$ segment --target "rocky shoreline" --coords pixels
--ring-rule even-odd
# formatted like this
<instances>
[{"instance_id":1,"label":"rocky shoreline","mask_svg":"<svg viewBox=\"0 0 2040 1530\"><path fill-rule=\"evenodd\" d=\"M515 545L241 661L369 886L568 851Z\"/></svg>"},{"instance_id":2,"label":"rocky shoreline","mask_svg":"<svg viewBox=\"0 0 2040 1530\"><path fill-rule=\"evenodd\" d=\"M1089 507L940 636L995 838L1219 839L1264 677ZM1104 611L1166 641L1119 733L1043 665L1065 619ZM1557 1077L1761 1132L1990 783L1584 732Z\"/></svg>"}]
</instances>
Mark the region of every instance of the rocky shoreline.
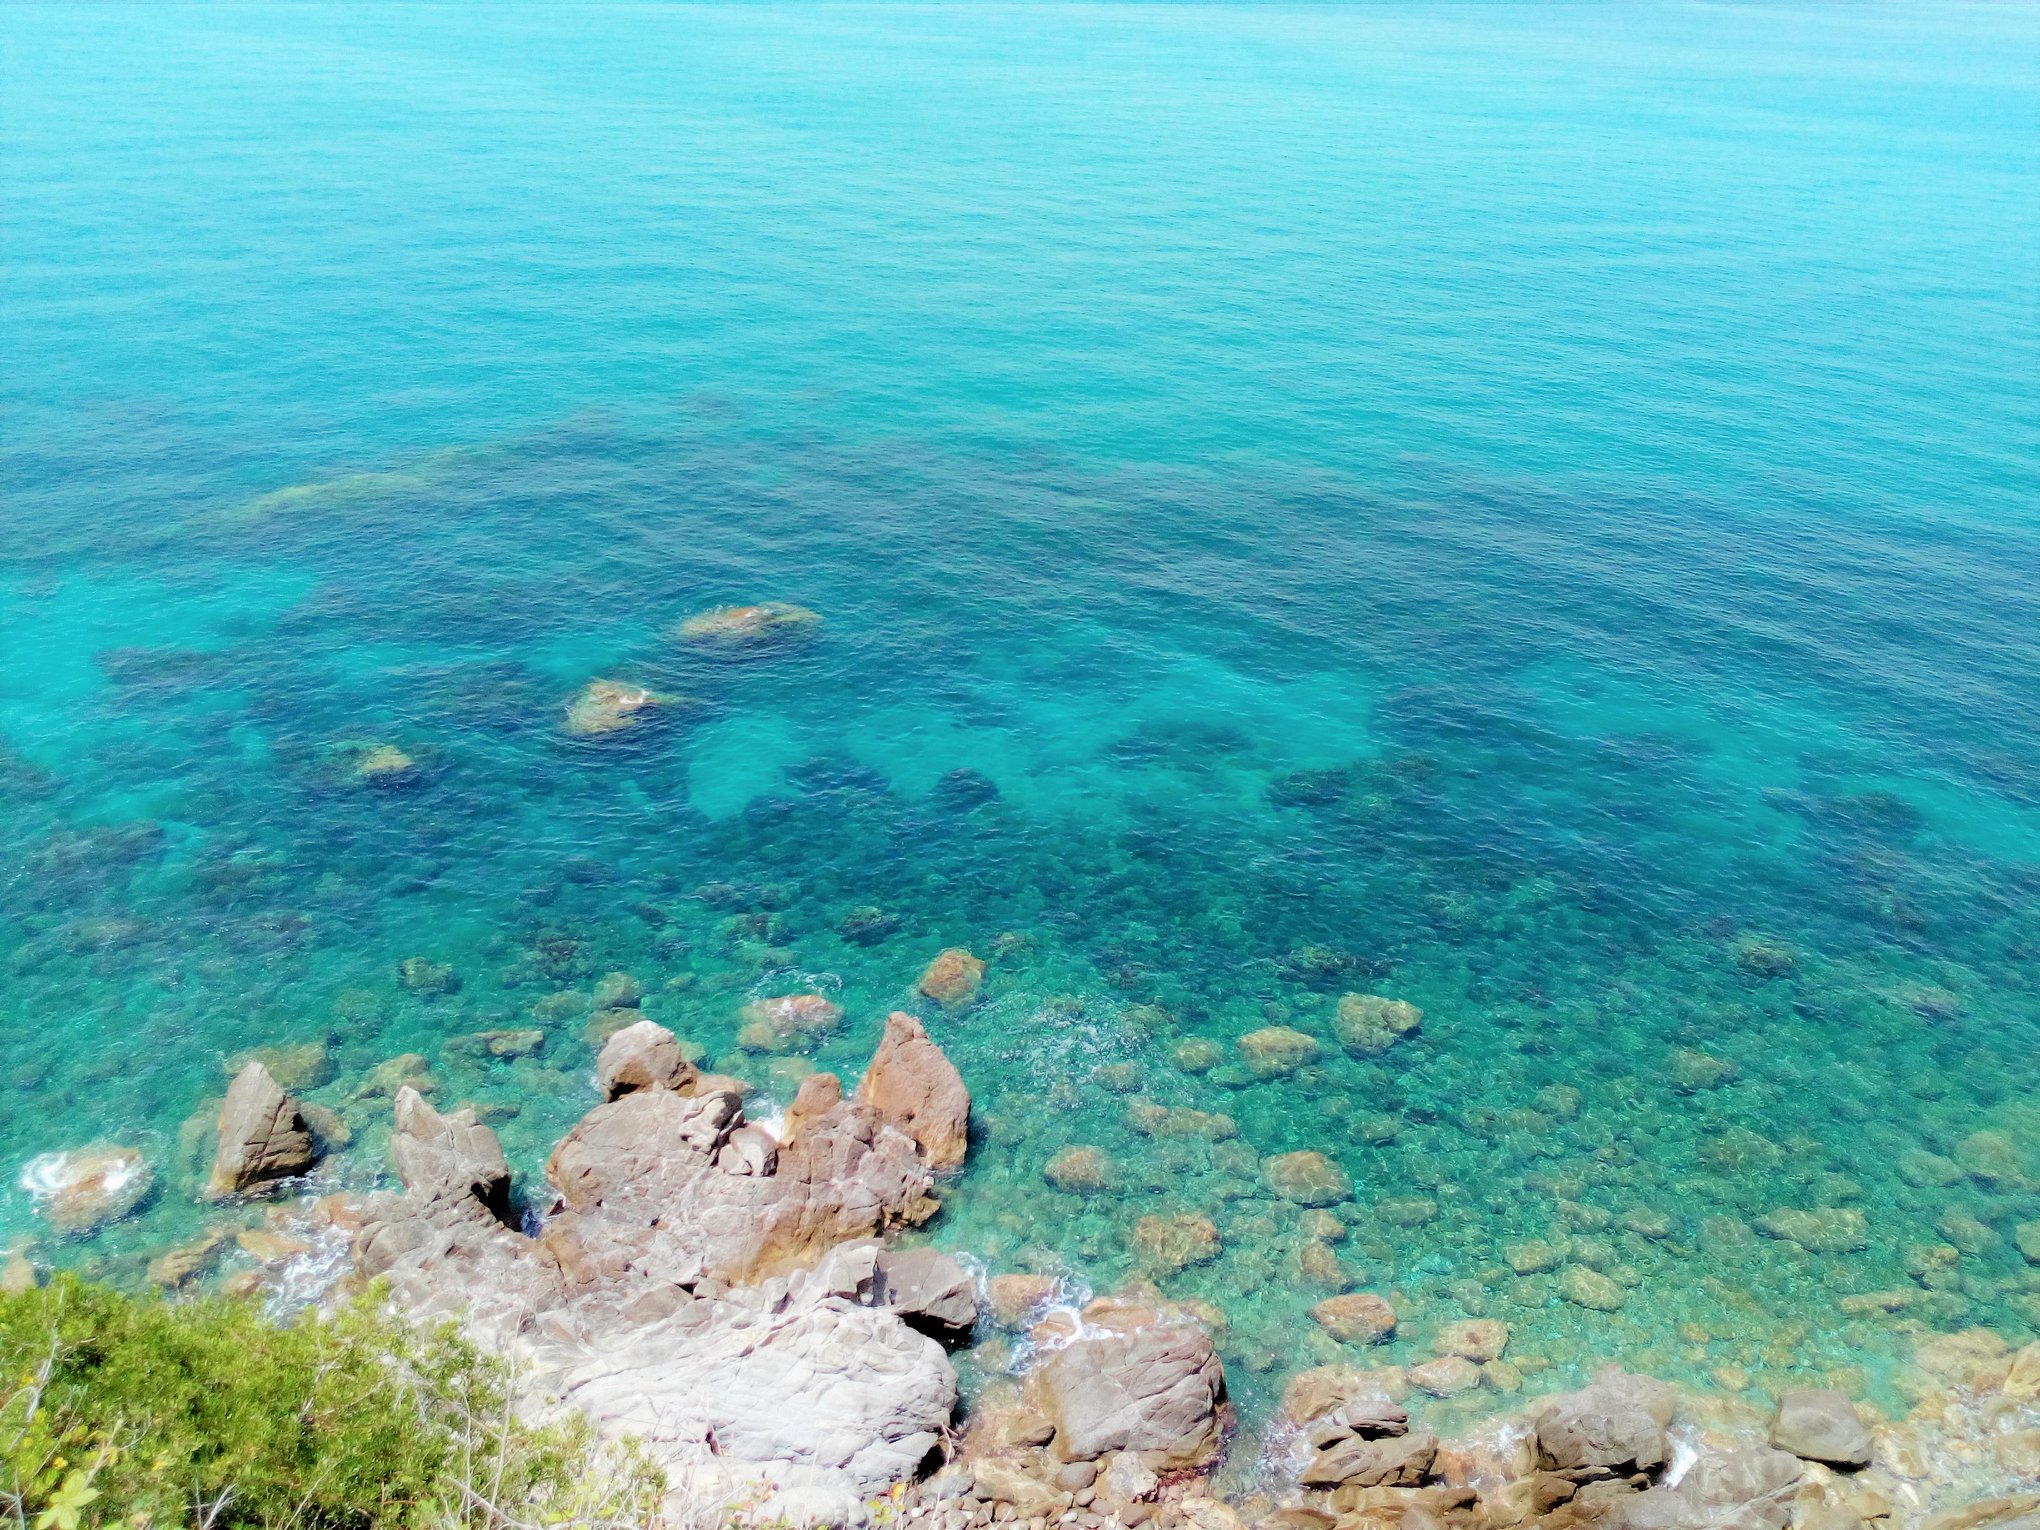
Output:
<instances>
[{"instance_id":1,"label":"rocky shoreline","mask_svg":"<svg viewBox=\"0 0 2040 1530\"><path fill-rule=\"evenodd\" d=\"M1356 1362L1297 1371L1258 1453L1243 1450L1211 1328L1223 1318L1147 1285L1079 1302L1052 1276L978 1270L935 1250L891 1241L938 1214L943 1176L966 1156L972 1100L959 1072L914 1017L897 1012L852 1091L827 1072L806 1076L783 1117L749 1120L742 1082L702 1072L670 1029L640 1018L607 1037L595 1069L602 1100L559 1142L547 1166L548 1202L519 1212L502 1146L471 1109L442 1112L395 1075L390 1157L402 1189L304 1201L292 1226L313 1236L243 1228L237 1241L275 1269L345 1239L344 1289L379 1279L406 1312L457 1318L474 1338L512 1361L531 1406L579 1408L607 1438L633 1441L667 1473L673 1522L864 1525L896 1519L941 1529L1091 1530L1565 1530L1592 1525L1628 1530L2036 1530L2040 1518L2040 1343L2016 1350L1989 1329L1923 1336L1916 1361L1932 1382L1903 1419L1884 1420L1836 1390L1788 1392L1773 1413L1608 1367L1583 1388L1522 1402L1451 1439L1423 1426L1422 1401L1464 1392L1507 1368L1508 1325L1471 1318L1441 1331L1435 1358L1406 1367L1364 1364L1368 1348L1397 1326L1392 1303L1366 1291L1329 1298L1314 1315ZM319 1108L295 1099L258 1056L238 1069L221 1111L207 1197L229 1201L300 1183L324 1147ZM49 1205L57 1227L88 1225L148 1193L148 1165L113 1148L65 1164ZM150 1273L169 1286L207 1263L227 1234L161 1256ZM951 1352L974 1343L988 1380L965 1410ZM17 1286L35 1275L18 1253L4 1276ZM246 1271L229 1284L252 1293L268 1278Z\"/></svg>"}]
</instances>

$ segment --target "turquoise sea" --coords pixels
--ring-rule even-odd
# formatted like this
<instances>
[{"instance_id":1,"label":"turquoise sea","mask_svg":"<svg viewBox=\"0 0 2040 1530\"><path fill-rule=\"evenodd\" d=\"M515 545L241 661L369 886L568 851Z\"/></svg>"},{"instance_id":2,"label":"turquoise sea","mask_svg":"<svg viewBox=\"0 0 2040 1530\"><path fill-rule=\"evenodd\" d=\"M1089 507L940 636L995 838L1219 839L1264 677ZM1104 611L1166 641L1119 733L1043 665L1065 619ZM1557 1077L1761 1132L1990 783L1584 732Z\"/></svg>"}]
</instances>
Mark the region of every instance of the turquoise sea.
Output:
<instances>
[{"instance_id":1,"label":"turquoise sea","mask_svg":"<svg viewBox=\"0 0 2040 1530\"><path fill-rule=\"evenodd\" d=\"M1290 1369L1340 1352L1304 1313L1339 1285L1398 1294L1406 1360L1449 1318L1498 1315L1533 1388L1606 1356L1751 1396L1834 1375L1895 1407L1914 1336L1978 1323L2029 1338L2039 1314L2040 1100L2040 9L1930 4L9 7L0 12L0 1242L125 1280L216 1215L195 1200L202 1123L242 1048L323 1041L350 1145L327 1172L355 1184L380 1174L387 1098L357 1097L378 1062L415 1052L446 1102L481 1102L526 1179L593 1098L589 1026L603 980L782 1102L806 1065L858 1070L889 1008L922 1012L977 1092L983 1137L933 1234L1002 1268L1058 1269L1106 1291L1138 1273L1224 1310L1223 1355L1251 1411ZM103 1140L143 1148L158 1184L136 1217L81 1240L54 1239L18 1178L33 1157ZM771 599L823 615L809 639L739 653L685 644L673 625L703 607ZM609 737L565 737L565 706L597 676L691 698ZM744 1003L811 990L845 1006L835 1033L739 1046ZM1259 1160L1310 1149L1351 1177L1328 1222L1270 1194ZM1413 1002L1422 1025L1377 1055L1339 1043L1345 994ZM980 1002L945 1012L914 988L944 946L988 961ZM1318 1043L1292 1072L1250 1067L1237 1039L1277 1025ZM1103 1188L1055 1189L1043 1169L1077 1144ZM383 744L411 768L361 779Z\"/></svg>"}]
</instances>

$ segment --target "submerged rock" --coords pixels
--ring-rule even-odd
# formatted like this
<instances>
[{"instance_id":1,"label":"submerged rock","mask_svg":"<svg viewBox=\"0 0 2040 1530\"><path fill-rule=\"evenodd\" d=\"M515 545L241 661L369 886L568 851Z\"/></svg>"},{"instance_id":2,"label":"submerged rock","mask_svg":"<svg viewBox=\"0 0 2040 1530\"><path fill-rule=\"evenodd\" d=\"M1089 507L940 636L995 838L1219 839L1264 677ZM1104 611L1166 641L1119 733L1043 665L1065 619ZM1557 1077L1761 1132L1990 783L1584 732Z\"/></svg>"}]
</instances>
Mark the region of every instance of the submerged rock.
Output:
<instances>
[{"instance_id":1,"label":"submerged rock","mask_svg":"<svg viewBox=\"0 0 2040 1530\"><path fill-rule=\"evenodd\" d=\"M563 732L572 737L598 737L617 734L633 729L651 712L675 704L678 698L656 692L639 685L611 679L594 679L568 704L562 724Z\"/></svg>"},{"instance_id":2,"label":"submerged rock","mask_svg":"<svg viewBox=\"0 0 2040 1530\"><path fill-rule=\"evenodd\" d=\"M824 619L811 609L787 602L769 601L756 604L716 607L688 617L677 627L677 635L684 641L701 646L734 649L756 647L811 635L820 629Z\"/></svg>"},{"instance_id":3,"label":"submerged rock","mask_svg":"<svg viewBox=\"0 0 2040 1530\"><path fill-rule=\"evenodd\" d=\"M1160 1272L1171 1273L1214 1260L1224 1251L1217 1227L1210 1219L1196 1214L1142 1216L1135 1222L1129 1244L1136 1260L1146 1268Z\"/></svg>"},{"instance_id":4,"label":"submerged rock","mask_svg":"<svg viewBox=\"0 0 2040 1530\"><path fill-rule=\"evenodd\" d=\"M761 1052L775 1051L791 1043L814 1040L828 1036L839 1026L844 1014L842 1007L820 993L806 993L759 999L746 1004L740 1011L739 1044L747 1050Z\"/></svg>"},{"instance_id":5,"label":"submerged rock","mask_svg":"<svg viewBox=\"0 0 2040 1530\"><path fill-rule=\"evenodd\" d=\"M925 969L916 986L923 995L948 1009L966 1007L976 1001L987 965L965 949L953 947L942 950Z\"/></svg>"},{"instance_id":6,"label":"submerged rock","mask_svg":"<svg viewBox=\"0 0 2040 1530\"><path fill-rule=\"evenodd\" d=\"M1399 1040L1415 1032L1421 1024L1422 1011L1409 1003L1376 995L1348 993L1340 999L1335 1015L1334 1027L1341 1044L1350 1055L1363 1058L1377 1057L1385 1053Z\"/></svg>"},{"instance_id":7,"label":"submerged rock","mask_svg":"<svg viewBox=\"0 0 2040 1530\"><path fill-rule=\"evenodd\" d=\"M138 1149L108 1145L41 1155L31 1160L24 1168L20 1183L57 1232L82 1237L132 1213L145 1201L154 1185L154 1171Z\"/></svg>"},{"instance_id":8,"label":"submerged rock","mask_svg":"<svg viewBox=\"0 0 2040 1530\"><path fill-rule=\"evenodd\" d=\"M283 1090L260 1061L250 1061L234 1079L219 1117L219 1141L207 1189L210 1196L220 1198L244 1194L309 1170L316 1156L314 1137L295 1099Z\"/></svg>"},{"instance_id":9,"label":"submerged rock","mask_svg":"<svg viewBox=\"0 0 2040 1530\"><path fill-rule=\"evenodd\" d=\"M1324 1207L1350 1199L1352 1192L1351 1180L1340 1167L1324 1155L1313 1151L1299 1151L1269 1157L1261 1163L1262 1176L1269 1189L1285 1200L1304 1207Z\"/></svg>"},{"instance_id":10,"label":"submerged rock","mask_svg":"<svg viewBox=\"0 0 2040 1530\"><path fill-rule=\"evenodd\" d=\"M1118 1171L1113 1160L1102 1148L1085 1144L1073 1144L1063 1148L1050 1158L1043 1170L1043 1177L1051 1186L1068 1194L1087 1195L1107 1193L1116 1187Z\"/></svg>"},{"instance_id":11,"label":"submerged rock","mask_svg":"<svg viewBox=\"0 0 2040 1530\"><path fill-rule=\"evenodd\" d=\"M1312 1319L1335 1339L1347 1344L1364 1345L1382 1342L1392 1336L1398 1325L1397 1315L1386 1299L1373 1293L1357 1292L1334 1296L1318 1303L1309 1312Z\"/></svg>"},{"instance_id":12,"label":"submerged rock","mask_svg":"<svg viewBox=\"0 0 2040 1530\"><path fill-rule=\"evenodd\" d=\"M1284 1077L1318 1060L1321 1050L1317 1040L1305 1033L1283 1026L1268 1026L1241 1036L1236 1044L1249 1071L1254 1077L1262 1079Z\"/></svg>"}]
</instances>

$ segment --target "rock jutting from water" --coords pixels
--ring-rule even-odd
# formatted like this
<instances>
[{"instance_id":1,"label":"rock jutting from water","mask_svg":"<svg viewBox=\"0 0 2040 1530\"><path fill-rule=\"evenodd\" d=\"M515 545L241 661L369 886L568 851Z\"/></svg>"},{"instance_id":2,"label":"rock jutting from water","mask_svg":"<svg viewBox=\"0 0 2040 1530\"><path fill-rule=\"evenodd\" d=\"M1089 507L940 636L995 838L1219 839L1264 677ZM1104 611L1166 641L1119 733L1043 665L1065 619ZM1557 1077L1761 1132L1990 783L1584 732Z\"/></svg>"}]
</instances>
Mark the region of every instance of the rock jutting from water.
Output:
<instances>
[{"instance_id":1,"label":"rock jutting from water","mask_svg":"<svg viewBox=\"0 0 2040 1530\"><path fill-rule=\"evenodd\" d=\"M568 705L562 724L563 731L570 737L591 738L623 733L637 727L647 715L676 703L677 699L632 683L610 679L590 680Z\"/></svg>"}]
</instances>

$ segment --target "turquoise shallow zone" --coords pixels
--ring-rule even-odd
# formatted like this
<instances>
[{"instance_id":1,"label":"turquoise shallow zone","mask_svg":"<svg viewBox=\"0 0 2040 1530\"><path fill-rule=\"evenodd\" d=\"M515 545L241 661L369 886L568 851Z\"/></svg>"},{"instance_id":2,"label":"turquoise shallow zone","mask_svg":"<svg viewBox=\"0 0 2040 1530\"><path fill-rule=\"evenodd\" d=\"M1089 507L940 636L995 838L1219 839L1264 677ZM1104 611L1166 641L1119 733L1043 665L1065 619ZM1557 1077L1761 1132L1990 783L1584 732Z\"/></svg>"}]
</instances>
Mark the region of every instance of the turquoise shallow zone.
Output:
<instances>
[{"instance_id":1,"label":"turquoise shallow zone","mask_svg":"<svg viewBox=\"0 0 2040 1530\"><path fill-rule=\"evenodd\" d=\"M1760 1395L1807 1376L1844 1377L1891 1401L1912 1333L1986 1323L2016 1338L2040 1327L2040 1279L2017 1238L2040 1214L2040 11L1920 6L6 8L0 148L0 484L0 1240L124 1279L212 1216L194 1200L195 1131L240 1048L326 1039L355 1142L329 1172L371 1183L387 1101L346 1102L383 1058L421 1053L446 1100L486 1105L533 1194L547 1147L592 1101L589 1013L600 978L632 974L645 1008L782 1103L803 1065L859 1069L889 1008L922 1012L977 1094L982 1136L932 1235L1004 1268L1065 1269L1103 1291L1139 1274L1223 1309L1228 1367L1251 1413L1288 1370L1338 1351L1303 1315L1338 1282L1400 1294L1406 1360L1450 1317L1503 1316L1535 1386L1607 1356ZM139 1216L83 1241L54 1242L16 1179L31 1156L99 1140L147 1150L159 1187ZM744 657L689 649L671 626L706 605L797 600L826 617L814 640ZM1309 1148L1354 1182L1332 1268L1257 1160ZM642 682L695 703L603 741L562 737L564 703L594 675ZM736 1043L746 1000L815 988L846 1006L841 1030L771 1059ZM1422 1028L1378 1056L1348 1056L1332 1027L1340 995L1372 992L1421 1006ZM989 960L981 1003L945 1013L913 992L923 964L949 944ZM1257 1079L1233 1043L1272 1023L1315 1037L1317 1061ZM1208 1216L1222 1251L1171 1271L1138 1218ZM1042 1169L1073 1143L1110 1155L1107 1189L1065 1194ZM1149 1104L1229 1116L1234 1136L1141 1134ZM352 779L362 746L387 742L417 763L393 785ZM458 1038L542 1029L542 1051L498 1060ZM453 967L457 993L401 983L410 956ZM1566 1281L1622 1296L1613 1314L1565 1301Z\"/></svg>"}]
</instances>

